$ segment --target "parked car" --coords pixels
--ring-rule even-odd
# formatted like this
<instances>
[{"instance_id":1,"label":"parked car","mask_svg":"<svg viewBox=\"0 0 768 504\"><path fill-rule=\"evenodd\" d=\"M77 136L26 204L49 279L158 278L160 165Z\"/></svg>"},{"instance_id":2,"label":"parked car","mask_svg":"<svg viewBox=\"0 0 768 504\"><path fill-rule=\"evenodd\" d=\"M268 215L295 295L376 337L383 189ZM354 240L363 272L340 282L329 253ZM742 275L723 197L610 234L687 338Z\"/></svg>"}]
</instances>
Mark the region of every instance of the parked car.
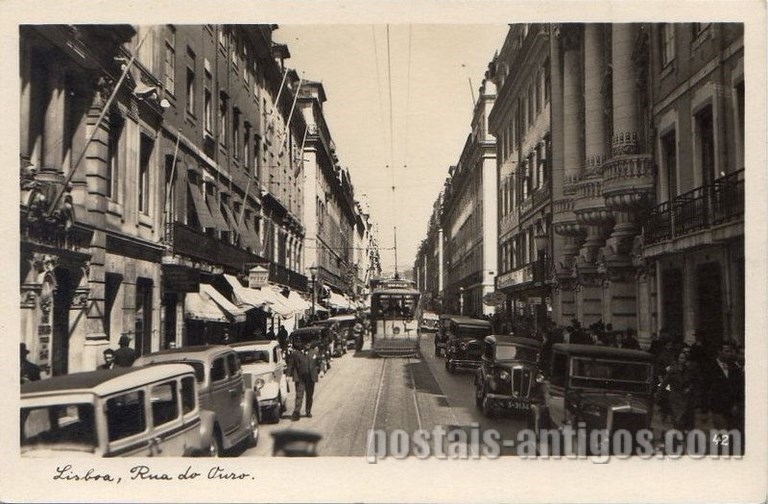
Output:
<instances>
[{"instance_id":1,"label":"parked car","mask_svg":"<svg viewBox=\"0 0 768 504\"><path fill-rule=\"evenodd\" d=\"M230 345L237 353L245 379L246 387L252 389L258 400L260 420L268 419L275 423L279 422L282 413L286 411L287 407L288 381L286 375L286 364L280 347L277 341L271 340L260 340L235 343Z\"/></svg>"},{"instance_id":2,"label":"parked car","mask_svg":"<svg viewBox=\"0 0 768 504\"><path fill-rule=\"evenodd\" d=\"M601 346L560 343L553 345L547 376L542 385L540 402L532 406L529 417L529 425L538 435L542 429L556 429L567 424L577 427L582 421L588 432L597 429L606 429L611 435L617 429L623 429L633 434L639 430L649 428L652 419L653 405L652 399L653 383L653 355L644 351Z\"/></svg>"},{"instance_id":3,"label":"parked car","mask_svg":"<svg viewBox=\"0 0 768 504\"><path fill-rule=\"evenodd\" d=\"M259 428L258 414L259 410L258 401L252 389L246 389L243 374L237 354L232 348L222 345L207 345L184 347L160 351L142 356L135 361L134 366L164 363L180 363L190 365L194 368L197 382L200 407L213 413L214 417L213 444L212 450L216 456L241 443L254 447L258 440Z\"/></svg>"},{"instance_id":4,"label":"parked car","mask_svg":"<svg viewBox=\"0 0 768 504\"><path fill-rule=\"evenodd\" d=\"M453 317L448 324L446 350L446 358L445 367L451 374L458 369L476 369L480 366L483 347L483 339L494 331L491 322L487 320L464 317Z\"/></svg>"},{"instance_id":5,"label":"parked car","mask_svg":"<svg viewBox=\"0 0 768 504\"><path fill-rule=\"evenodd\" d=\"M435 356L445 356L446 352L449 330L452 319L459 317L458 315L448 314L441 314L438 319L437 330L434 337L435 351Z\"/></svg>"},{"instance_id":6,"label":"parked car","mask_svg":"<svg viewBox=\"0 0 768 504\"><path fill-rule=\"evenodd\" d=\"M535 339L505 335L492 335L485 338L481 364L475 379L475 391L476 403L482 410L484 415L490 416L498 410L511 410L517 412L527 412L530 407L532 395L536 389L536 379L540 376L537 364L541 343Z\"/></svg>"},{"instance_id":7,"label":"parked car","mask_svg":"<svg viewBox=\"0 0 768 504\"><path fill-rule=\"evenodd\" d=\"M421 316L420 325L421 330L425 332L438 332L440 319L438 315L432 312L428 311L424 311Z\"/></svg>"},{"instance_id":8,"label":"parked car","mask_svg":"<svg viewBox=\"0 0 768 504\"><path fill-rule=\"evenodd\" d=\"M324 320L323 323L330 331L334 341L333 350L333 357L341 357L349 348L354 348L355 344L355 338L352 330L357 318L353 315L337 315Z\"/></svg>"},{"instance_id":9,"label":"parked car","mask_svg":"<svg viewBox=\"0 0 768 504\"><path fill-rule=\"evenodd\" d=\"M70 374L21 385L20 418L21 455L27 457L61 457L89 455L106 457L121 456L199 456L212 454L214 422L213 415L199 407L195 370L188 365L170 364L141 368L122 368Z\"/></svg>"}]
</instances>

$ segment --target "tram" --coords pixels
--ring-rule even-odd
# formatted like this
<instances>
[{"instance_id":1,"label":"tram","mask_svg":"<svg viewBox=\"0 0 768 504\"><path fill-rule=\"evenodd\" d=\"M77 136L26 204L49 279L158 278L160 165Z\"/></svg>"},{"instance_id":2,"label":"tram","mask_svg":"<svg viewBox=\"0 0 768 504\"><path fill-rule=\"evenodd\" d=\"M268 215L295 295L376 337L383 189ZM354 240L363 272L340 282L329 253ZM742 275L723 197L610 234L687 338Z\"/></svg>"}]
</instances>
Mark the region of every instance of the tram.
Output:
<instances>
[{"instance_id":1,"label":"tram","mask_svg":"<svg viewBox=\"0 0 768 504\"><path fill-rule=\"evenodd\" d=\"M377 355L385 357L404 356L415 356L419 354L420 332L420 309L419 305L420 293L415 287L415 282L396 278L394 279L384 279L374 282L371 298L371 314L372 348Z\"/></svg>"}]
</instances>

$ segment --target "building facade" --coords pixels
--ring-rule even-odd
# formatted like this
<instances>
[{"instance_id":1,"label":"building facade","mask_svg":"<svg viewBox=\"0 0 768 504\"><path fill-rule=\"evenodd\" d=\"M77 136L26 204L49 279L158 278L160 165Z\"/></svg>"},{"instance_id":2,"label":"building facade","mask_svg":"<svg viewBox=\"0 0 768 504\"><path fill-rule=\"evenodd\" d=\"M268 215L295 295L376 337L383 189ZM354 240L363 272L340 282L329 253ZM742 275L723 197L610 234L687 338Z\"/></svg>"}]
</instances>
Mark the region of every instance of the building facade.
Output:
<instances>
[{"instance_id":1,"label":"building facade","mask_svg":"<svg viewBox=\"0 0 768 504\"><path fill-rule=\"evenodd\" d=\"M490 65L489 72L498 89L496 102L489 116L489 130L496 138L498 174L498 231L499 235L497 289L505 295L505 315L516 320L526 319L530 325L535 325L547 317L547 308L550 304L551 266L552 178L548 161L551 157L549 37L549 26L544 24L511 25L503 46Z\"/></svg>"},{"instance_id":2,"label":"building facade","mask_svg":"<svg viewBox=\"0 0 768 504\"><path fill-rule=\"evenodd\" d=\"M618 330L635 329L643 345L664 329L673 337L691 340L695 331L701 331L712 345L727 337L743 342L744 263L743 258L743 120L744 100L743 67L743 28L736 24L681 24L554 25L550 39L552 88L553 225L560 238L554 242L555 263L553 309L555 320L564 324L576 317L584 326L600 320Z\"/></svg>"},{"instance_id":3,"label":"building facade","mask_svg":"<svg viewBox=\"0 0 768 504\"><path fill-rule=\"evenodd\" d=\"M45 375L58 375L95 368L101 361L102 349L116 346L121 336L128 336L139 353L157 349L159 344L162 239L162 178L155 168L158 158L158 140L163 111L157 98L146 91L161 79L148 45L139 46L139 41L146 39L146 30L129 26L47 26L21 26L20 35L21 114L20 118L21 262L20 274L22 340ZM133 64L131 71L124 74L124 68Z\"/></svg>"},{"instance_id":4,"label":"building facade","mask_svg":"<svg viewBox=\"0 0 768 504\"><path fill-rule=\"evenodd\" d=\"M443 258L442 250L443 242L443 234L440 219L442 208L442 191L433 204L433 211L430 217L425 239L421 242L416 254L416 259L414 265L414 273L417 288L422 292L422 302L425 309L437 312L443 312L442 300Z\"/></svg>"},{"instance_id":5,"label":"building facade","mask_svg":"<svg viewBox=\"0 0 768 504\"><path fill-rule=\"evenodd\" d=\"M305 239L305 268L316 267L316 292L319 297L332 297L331 292L348 299L355 296L355 282L359 275L354 258L354 245L358 220L353 188L348 171L340 166L331 135L323 113L323 105L326 100L324 88L320 82L305 81L298 96L298 103L308 126L308 131L304 145L304 221L310 232ZM333 295L339 303L345 303Z\"/></svg>"},{"instance_id":6,"label":"building facade","mask_svg":"<svg viewBox=\"0 0 768 504\"><path fill-rule=\"evenodd\" d=\"M288 48L272 42L273 25L243 25L61 26L24 26L20 31L21 118L20 179L22 340L48 376L93 369L101 362L102 349L117 347L121 336L140 354L171 346L218 342L251 334L254 327L265 325L266 311L250 309L247 315L233 303L232 287L223 275L244 282L252 268L263 267L268 284L284 293L307 291L307 280L303 273L304 162L300 149L309 131L296 100L302 81L284 66ZM215 297L221 319L195 316L189 299L212 306Z\"/></svg>"},{"instance_id":7,"label":"building facade","mask_svg":"<svg viewBox=\"0 0 768 504\"><path fill-rule=\"evenodd\" d=\"M494 282L497 269L497 225L489 224L497 221L497 188L495 140L488 128L488 117L496 98L496 87L490 79L483 80L475 107L471 124L472 131L466 141L457 165L451 168L445 189L441 217L444 245L444 271L443 308L456 313L477 316L494 313L495 307L483 303L483 295L494 292Z\"/></svg>"}]
</instances>

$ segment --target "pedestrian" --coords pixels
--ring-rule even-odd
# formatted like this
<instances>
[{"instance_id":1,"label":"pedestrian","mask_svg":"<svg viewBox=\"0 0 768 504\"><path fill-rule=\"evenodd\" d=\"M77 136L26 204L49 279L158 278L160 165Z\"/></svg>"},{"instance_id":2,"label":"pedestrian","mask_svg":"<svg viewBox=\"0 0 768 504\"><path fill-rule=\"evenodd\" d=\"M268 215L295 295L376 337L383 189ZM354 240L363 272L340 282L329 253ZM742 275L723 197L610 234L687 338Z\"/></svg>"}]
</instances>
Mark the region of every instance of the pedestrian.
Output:
<instances>
[{"instance_id":1,"label":"pedestrian","mask_svg":"<svg viewBox=\"0 0 768 504\"><path fill-rule=\"evenodd\" d=\"M316 348L307 348L304 343L297 339L294 343L295 347L288 357L287 374L293 379L296 389L296 393L294 410L292 416L293 421L299 420L304 399L305 392L306 394L306 417L312 418L311 410L313 405L313 399L315 383L318 381L318 356Z\"/></svg>"},{"instance_id":2,"label":"pedestrian","mask_svg":"<svg viewBox=\"0 0 768 504\"><path fill-rule=\"evenodd\" d=\"M285 350L287 346L288 332L282 324L279 324L279 330L278 328L277 338L279 345L282 350Z\"/></svg>"},{"instance_id":3,"label":"pedestrian","mask_svg":"<svg viewBox=\"0 0 768 504\"><path fill-rule=\"evenodd\" d=\"M639 350L640 346L638 341L635 337L635 333L634 329L630 328L623 332L619 331L616 335L616 348L635 349Z\"/></svg>"},{"instance_id":4,"label":"pedestrian","mask_svg":"<svg viewBox=\"0 0 768 504\"><path fill-rule=\"evenodd\" d=\"M114 362L115 366L120 367L131 367L136 359L137 355L135 350L129 346L131 341L130 337L124 335L119 338L119 347L114 354L115 361Z\"/></svg>"},{"instance_id":5,"label":"pedestrian","mask_svg":"<svg viewBox=\"0 0 768 504\"><path fill-rule=\"evenodd\" d=\"M266 339L269 340L276 340L276 336L273 327L270 327L268 331L267 330Z\"/></svg>"},{"instance_id":6,"label":"pedestrian","mask_svg":"<svg viewBox=\"0 0 768 504\"><path fill-rule=\"evenodd\" d=\"M665 391L671 416L673 428L683 433L690 431L695 425L695 411L698 393L697 388L699 381L696 370L689 360L687 351L681 351L676 362L669 366L660 386Z\"/></svg>"},{"instance_id":7,"label":"pedestrian","mask_svg":"<svg viewBox=\"0 0 768 504\"><path fill-rule=\"evenodd\" d=\"M115 352L112 348L108 348L103 351L104 364L100 365L97 369L115 369Z\"/></svg>"},{"instance_id":8,"label":"pedestrian","mask_svg":"<svg viewBox=\"0 0 768 504\"><path fill-rule=\"evenodd\" d=\"M41 372L40 367L28 360L27 355L31 352L29 352L25 343L20 343L20 382L21 384L33 381L37 381L41 379Z\"/></svg>"},{"instance_id":9,"label":"pedestrian","mask_svg":"<svg viewBox=\"0 0 768 504\"><path fill-rule=\"evenodd\" d=\"M363 347L364 341L363 332L364 334L364 327L359 317L357 317L353 326L352 331L354 336L355 342L355 347L356 351L361 351Z\"/></svg>"},{"instance_id":10,"label":"pedestrian","mask_svg":"<svg viewBox=\"0 0 768 504\"><path fill-rule=\"evenodd\" d=\"M734 344L730 342L723 342L717 357L710 365L707 383L708 399L707 403L712 416L713 425L717 429L739 429L743 432L743 427L740 423L743 418L744 398L744 372L737 362L737 352Z\"/></svg>"}]
</instances>

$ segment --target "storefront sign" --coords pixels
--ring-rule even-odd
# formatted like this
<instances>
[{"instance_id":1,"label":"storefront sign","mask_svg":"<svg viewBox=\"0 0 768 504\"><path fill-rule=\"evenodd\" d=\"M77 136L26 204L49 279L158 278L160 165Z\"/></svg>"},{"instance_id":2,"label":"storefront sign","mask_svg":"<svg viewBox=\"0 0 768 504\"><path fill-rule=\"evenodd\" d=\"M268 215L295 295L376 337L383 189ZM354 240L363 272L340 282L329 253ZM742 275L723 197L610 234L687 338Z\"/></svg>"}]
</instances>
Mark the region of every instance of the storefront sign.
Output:
<instances>
[{"instance_id":1,"label":"storefront sign","mask_svg":"<svg viewBox=\"0 0 768 504\"><path fill-rule=\"evenodd\" d=\"M172 267L168 266L163 268L163 279L169 289L178 292L198 292L200 281L200 271L191 268L181 267Z\"/></svg>"},{"instance_id":2,"label":"storefront sign","mask_svg":"<svg viewBox=\"0 0 768 504\"><path fill-rule=\"evenodd\" d=\"M269 274L269 270L261 266L257 266L249 270L248 284L249 282L249 288L260 288L268 284Z\"/></svg>"},{"instance_id":3,"label":"storefront sign","mask_svg":"<svg viewBox=\"0 0 768 504\"><path fill-rule=\"evenodd\" d=\"M500 289L508 288L520 284L532 281L533 279L533 269L531 264L530 264L516 270L500 275L497 279L497 287Z\"/></svg>"}]
</instances>

